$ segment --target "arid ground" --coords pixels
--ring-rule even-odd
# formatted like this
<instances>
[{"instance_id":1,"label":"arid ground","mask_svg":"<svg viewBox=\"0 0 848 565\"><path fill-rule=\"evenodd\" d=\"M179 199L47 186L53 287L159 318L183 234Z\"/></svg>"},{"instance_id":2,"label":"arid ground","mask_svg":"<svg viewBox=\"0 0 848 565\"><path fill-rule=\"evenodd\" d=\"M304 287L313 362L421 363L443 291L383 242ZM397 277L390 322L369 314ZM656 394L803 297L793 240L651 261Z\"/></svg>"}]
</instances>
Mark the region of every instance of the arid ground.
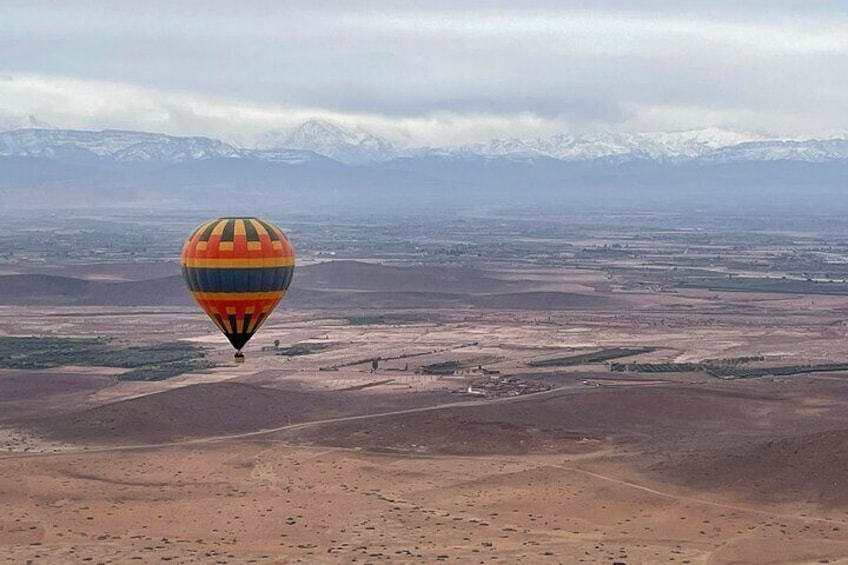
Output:
<instances>
[{"instance_id":1,"label":"arid ground","mask_svg":"<svg viewBox=\"0 0 848 565\"><path fill-rule=\"evenodd\" d=\"M184 340L204 348L217 367L154 382L120 380L123 368L82 366L0 370L0 560L10 563L148 563L152 562L225 563L848 563L848 372L837 365L847 362L848 296L718 291L697 288L627 287L598 271L564 268L423 271L343 262L304 270L300 287L248 347L246 365L232 365L229 348L205 318L178 294L171 279L78 267L72 274L87 285L134 284L139 291L127 302L87 286L65 287L45 274L20 272L0 284L9 297L0 309L0 336L103 337L132 346Z\"/></svg>"}]
</instances>

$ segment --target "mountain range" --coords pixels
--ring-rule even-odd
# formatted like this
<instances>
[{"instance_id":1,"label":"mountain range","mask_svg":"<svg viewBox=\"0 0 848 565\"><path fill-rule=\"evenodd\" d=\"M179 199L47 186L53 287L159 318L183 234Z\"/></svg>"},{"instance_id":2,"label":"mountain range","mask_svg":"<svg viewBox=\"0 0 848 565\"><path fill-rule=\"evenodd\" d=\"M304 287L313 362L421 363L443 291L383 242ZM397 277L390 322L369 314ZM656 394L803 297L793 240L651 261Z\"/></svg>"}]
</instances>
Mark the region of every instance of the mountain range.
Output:
<instances>
[{"instance_id":1,"label":"mountain range","mask_svg":"<svg viewBox=\"0 0 848 565\"><path fill-rule=\"evenodd\" d=\"M444 147L400 147L370 132L346 128L324 120L311 120L291 130L266 132L252 148L205 137L181 137L156 133L117 130L85 131L52 128L30 116L0 134L0 196L6 195L3 206L76 205L82 200L94 204L188 205L207 198L228 206L252 198L269 197L307 206L371 207L404 205L419 209L426 201L430 207L478 206L481 198L492 205L509 205L529 198L591 205L598 189L626 203L662 202L682 193L708 202L721 192L755 189L786 195L801 188L842 197L848 184L848 139L785 140L756 138L714 128L687 132L634 134L612 133L571 135L563 134L537 139L496 139L487 143ZM751 204L763 199L750 197Z\"/></svg>"},{"instance_id":2,"label":"mountain range","mask_svg":"<svg viewBox=\"0 0 848 565\"><path fill-rule=\"evenodd\" d=\"M364 130L347 128L328 120L312 119L289 131L272 130L260 135L252 149L206 137L180 137L155 133L119 130L83 131L54 128L32 116L21 118L8 118L0 123L7 131L0 132L0 155L55 158L81 158L90 152L90 157L125 162L154 162L173 163L212 158L238 158L274 162L300 162L322 156L349 165L367 165L405 158L436 157L475 157L515 159L552 159L566 161L582 161L610 158L618 160L681 161L700 159L711 161L768 161L787 160L813 162L848 160L848 139L837 138L798 140L766 139L715 128L680 132L638 133L558 134L547 138L525 139L512 138L494 139L486 143L439 147L398 147L390 141Z\"/></svg>"}]
</instances>

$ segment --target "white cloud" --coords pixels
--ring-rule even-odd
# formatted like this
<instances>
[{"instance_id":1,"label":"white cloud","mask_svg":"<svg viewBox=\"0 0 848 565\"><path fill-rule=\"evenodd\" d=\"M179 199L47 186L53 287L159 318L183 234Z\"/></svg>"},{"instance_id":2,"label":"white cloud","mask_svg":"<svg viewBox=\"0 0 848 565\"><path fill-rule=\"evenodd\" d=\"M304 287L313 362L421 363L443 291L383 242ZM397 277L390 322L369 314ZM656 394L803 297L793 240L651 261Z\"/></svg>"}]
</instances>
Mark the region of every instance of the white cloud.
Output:
<instances>
[{"instance_id":1,"label":"white cloud","mask_svg":"<svg viewBox=\"0 0 848 565\"><path fill-rule=\"evenodd\" d=\"M13 109L23 115L32 114L49 123L62 127L78 129L137 129L181 135L207 135L247 143L255 136L270 129L293 127L308 119L318 117L332 120L350 127L361 127L385 136L401 144L447 144L473 140L483 140L506 131L515 131L528 134L542 130L557 131L564 124L553 124L532 115L495 116L491 115L461 115L449 112L437 112L428 116L394 119L375 114L350 114L305 107L292 108L198 95L190 93L144 88L128 84L19 73L0 74L0 108Z\"/></svg>"},{"instance_id":2,"label":"white cloud","mask_svg":"<svg viewBox=\"0 0 848 565\"><path fill-rule=\"evenodd\" d=\"M437 144L480 141L492 137L547 135L561 130L676 130L712 126L785 135L815 135L848 128L843 98L848 86L848 19L837 3L751 2L670 3L650 0L604 2L605 8L586 9L587 2L550 0L525 3L473 0L456 9L446 0L411 4L391 2L355 3L328 0L264 2L135 2L116 0L105 5L78 0L59 3L9 0L0 23L0 113L31 114L60 126L87 128L122 127L246 140L260 131L290 126L315 116L369 129L408 144Z\"/></svg>"},{"instance_id":3,"label":"white cloud","mask_svg":"<svg viewBox=\"0 0 848 565\"><path fill-rule=\"evenodd\" d=\"M581 10L577 11L556 11L541 13L530 11L522 13L502 12L483 14L472 12L425 12L394 15L361 15L349 20L356 28L396 35L410 34L452 36L482 40L515 37L567 43L586 54L610 56L616 55L655 54L659 43L684 40L714 42L751 51L775 54L829 53L848 50L848 38L843 22L816 20L779 19L771 22L697 18L665 15L661 17Z\"/></svg>"}]
</instances>

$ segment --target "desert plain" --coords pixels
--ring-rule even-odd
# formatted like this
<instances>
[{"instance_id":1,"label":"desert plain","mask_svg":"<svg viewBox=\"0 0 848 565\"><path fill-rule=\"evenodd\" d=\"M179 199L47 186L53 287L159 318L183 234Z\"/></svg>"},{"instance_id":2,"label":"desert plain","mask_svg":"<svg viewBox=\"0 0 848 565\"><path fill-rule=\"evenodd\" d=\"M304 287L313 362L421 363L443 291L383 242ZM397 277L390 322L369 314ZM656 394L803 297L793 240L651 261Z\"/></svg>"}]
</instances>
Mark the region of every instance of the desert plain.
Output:
<instances>
[{"instance_id":1,"label":"desert plain","mask_svg":"<svg viewBox=\"0 0 848 565\"><path fill-rule=\"evenodd\" d=\"M203 351L205 365L159 380L126 380L127 368L91 359L82 364L0 369L0 558L9 563L693 563L848 563L848 364L848 299L836 282L795 280L782 271L763 276L763 258L784 254L766 245L735 252L709 268L715 283L694 285L673 267L636 254L520 265L513 261L426 265L371 255L304 261L285 305L249 344L245 365L233 365L228 345L184 294L174 262L80 261L47 271L35 264L7 264L0 276L0 337L102 341L119 350L179 342ZM570 241L576 250L621 244L595 237ZM728 267L753 288L726 288ZM762 288L764 282L810 287ZM674 264L676 251L665 249L662 258Z\"/></svg>"}]
</instances>

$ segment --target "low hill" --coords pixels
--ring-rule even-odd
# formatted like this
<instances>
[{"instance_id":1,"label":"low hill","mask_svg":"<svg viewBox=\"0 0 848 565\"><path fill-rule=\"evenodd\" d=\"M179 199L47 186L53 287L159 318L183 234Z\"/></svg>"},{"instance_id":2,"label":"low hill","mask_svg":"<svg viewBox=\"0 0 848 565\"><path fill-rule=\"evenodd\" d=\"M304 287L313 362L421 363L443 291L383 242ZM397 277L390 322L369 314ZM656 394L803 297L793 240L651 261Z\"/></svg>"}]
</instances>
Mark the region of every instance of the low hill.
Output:
<instances>
[{"instance_id":1,"label":"low hill","mask_svg":"<svg viewBox=\"0 0 848 565\"><path fill-rule=\"evenodd\" d=\"M506 281L488 276L484 271L467 268L453 267L407 266L401 267L345 260L317 264L301 268L296 275L299 286L311 289L341 289L401 292L475 293L500 292L520 288L520 283Z\"/></svg>"},{"instance_id":2,"label":"low hill","mask_svg":"<svg viewBox=\"0 0 848 565\"><path fill-rule=\"evenodd\" d=\"M285 303L287 308L440 308L467 307L526 310L558 310L617 306L617 300L606 295L533 291L532 284L519 281L504 281L488 276L485 272L471 269L440 267L396 267L349 261L340 261L300 267L296 270L294 282ZM36 273L0 276L0 305L64 306L190 306L194 304L181 277L177 275L142 280L118 281L95 280ZM88 277L90 271L81 270ZM103 274L111 271L99 269ZM161 269L173 268L167 265Z\"/></svg>"},{"instance_id":3,"label":"low hill","mask_svg":"<svg viewBox=\"0 0 848 565\"><path fill-rule=\"evenodd\" d=\"M717 442L737 442L756 421L756 408L767 408L784 401L777 397L763 397L734 394L719 390L670 387L620 388L606 390L557 391L515 402L498 404L485 403L475 406L390 416L366 421L329 423L294 432L283 432L280 436L288 441L330 446L355 447L378 450L385 449L471 454L494 453L523 453L574 448L574 441L584 437L631 444L650 443L649 451L678 450L678 446L689 446L695 443L715 446ZM739 432L727 432L728 427Z\"/></svg>"},{"instance_id":4,"label":"low hill","mask_svg":"<svg viewBox=\"0 0 848 565\"><path fill-rule=\"evenodd\" d=\"M174 276L141 281L115 283L39 274L0 276L0 304L10 305L57 306L182 306L194 304L181 277Z\"/></svg>"},{"instance_id":5,"label":"low hill","mask_svg":"<svg viewBox=\"0 0 848 565\"><path fill-rule=\"evenodd\" d=\"M220 382L187 386L81 411L44 419L33 419L29 424L50 436L61 440L161 442L190 437L224 435L257 430L309 419L347 413L345 406L347 399L341 396L318 393L282 391L248 384Z\"/></svg>"},{"instance_id":6,"label":"low hill","mask_svg":"<svg viewBox=\"0 0 848 565\"><path fill-rule=\"evenodd\" d=\"M445 393L423 393L411 399L408 395L382 395L378 398L354 392L346 393L284 390L231 381L190 385L96 407L45 417L33 414L16 422L54 439L66 441L133 443L157 443L196 437L205 437L253 432L296 423L400 409L454 400Z\"/></svg>"},{"instance_id":7,"label":"low hill","mask_svg":"<svg viewBox=\"0 0 848 565\"><path fill-rule=\"evenodd\" d=\"M107 282L114 282L156 279L180 274L180 264L176 261L138 261L134 262L103 262L84 264L85 263L67 265L63 264L49 264L21 266L12 264L0 266L0 275L21 274L34 274L49 275Z\"/></svg>"},{"instance_id":8,"label":"low hill","mask_svg":"<svg viewBox=\"0 0 848 565\"><path fill-rule=\"evenodd\" d=\"M845 507L848 502L848 429L837 430L796 436L724 450L693 454L676 464L657 468L663 475L686 485L708 490L734 490L742 497L757 501L807 500L827 507Z\"/></svg>"}]
</instances>

